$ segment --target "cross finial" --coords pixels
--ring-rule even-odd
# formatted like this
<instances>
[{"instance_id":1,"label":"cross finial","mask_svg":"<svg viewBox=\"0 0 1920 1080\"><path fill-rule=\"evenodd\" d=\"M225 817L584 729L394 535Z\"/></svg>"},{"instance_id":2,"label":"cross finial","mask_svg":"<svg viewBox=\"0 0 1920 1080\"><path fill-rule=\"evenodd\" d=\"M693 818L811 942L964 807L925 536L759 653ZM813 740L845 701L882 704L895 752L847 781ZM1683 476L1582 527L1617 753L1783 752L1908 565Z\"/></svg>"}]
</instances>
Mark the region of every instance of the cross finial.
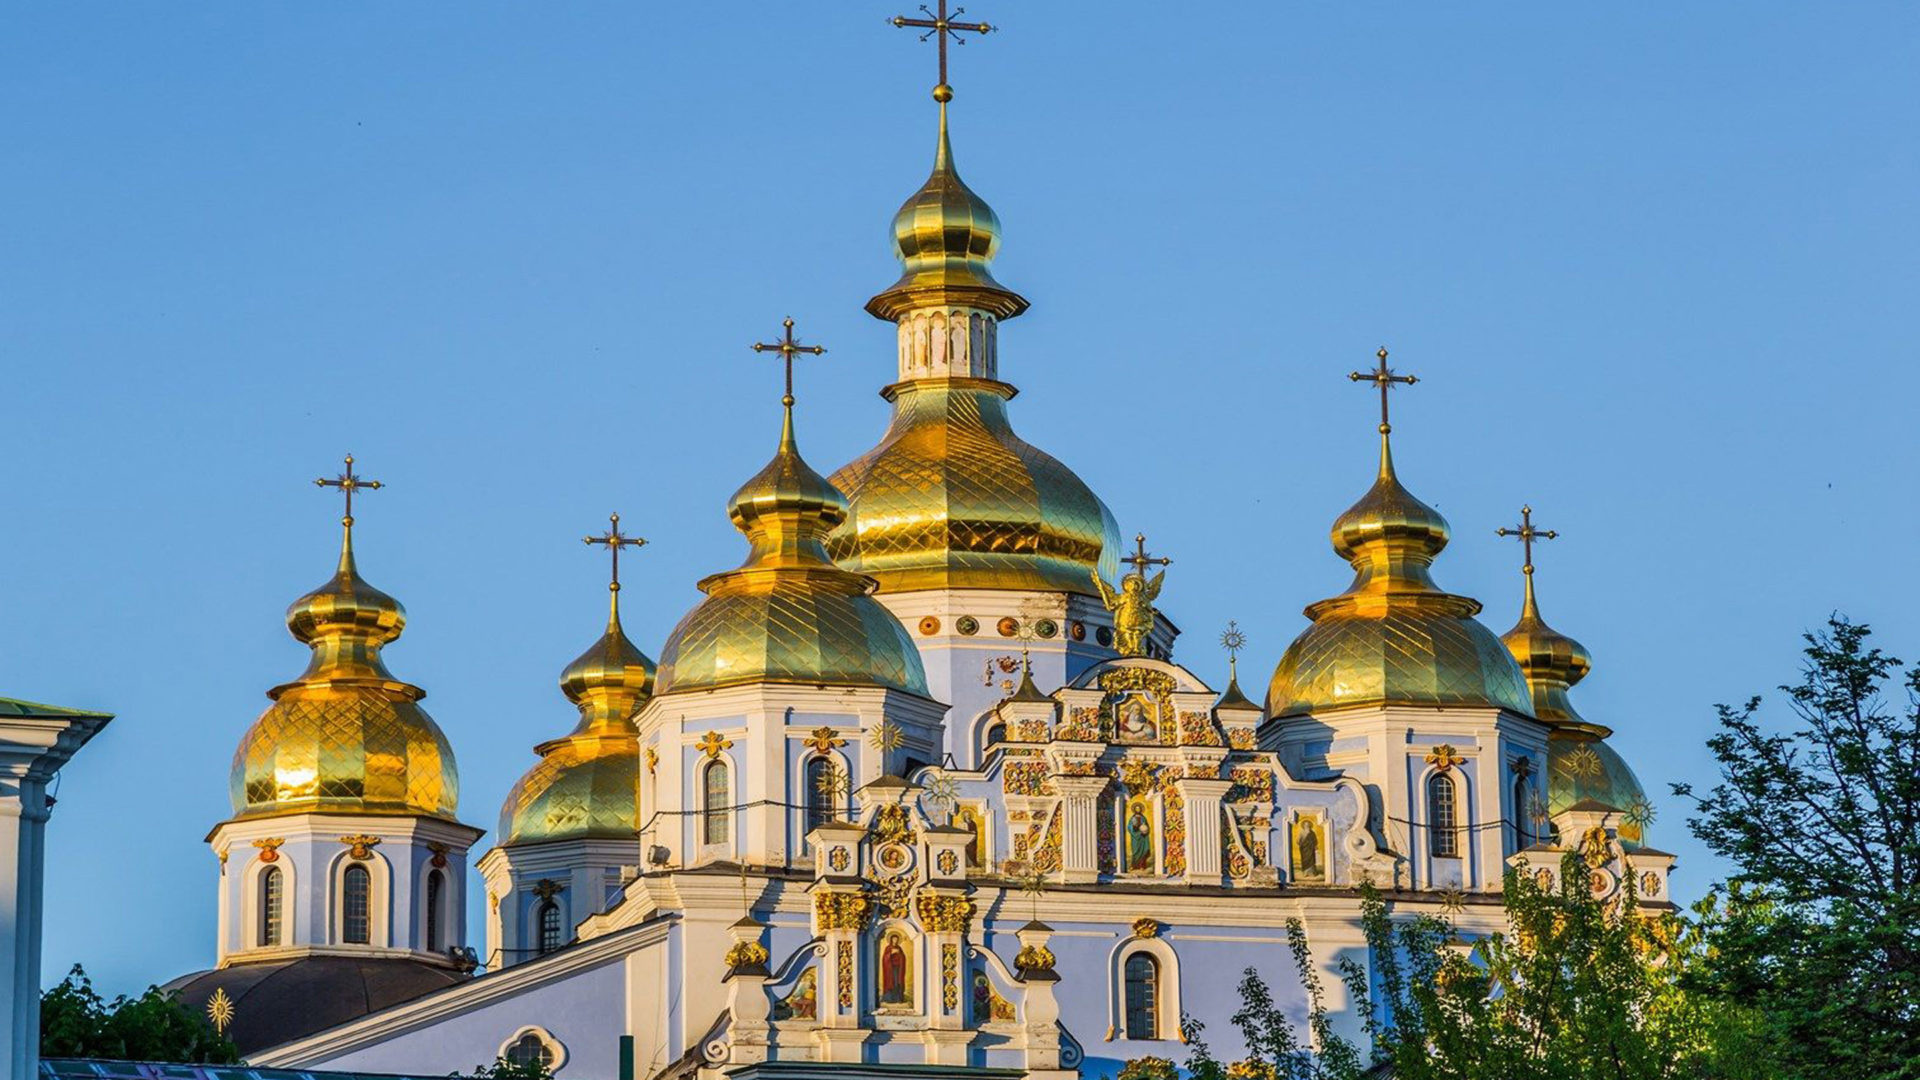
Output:
<instances>
[{"instance_id":1,"label":"cross finial","mask_svg":"<svg viewBox=\"0 0 1920 1080\"><path fill-rule=\"evenodd\" d=\"M965 45L965 39L960 36L961 32L972 32L982 34L993 32L995 28L985 22L975 23L956 22L948 15L947 0L936 0L938 10L929 10L924 4L919 7L926 18L898 16L889 21L897 28L913 27L927 30L919 40L937 39L938 82L933 91L934 98L943 105L952 98L953 92L948 82L948 43L950 38L956 44ZM956 8L951 15L956 16L964 14L965 8Z\"/></svg>"},{"instance_id":2,"label":"cross finial","mask_svg":"<svg viewBox=\"0 0 1920 1080\"><path fill-rule=\"evenodd\" d=\"M1150 557L1146 549L1144 534L1136 534L1136 552L1125 557L1121 561L1131 565L1137 573L1144 577L1147 569L1153 565L1168 566L1172 559L1163 557Z\"/></svg>"},{"instance_id":3,"label":"cross finial","mask_svg":"<svg viewBox=\"0 0 1920 1080\"><path fill-rule=\"evenodd\" d=\"M1532 551L1533 543L1537 540L1555 539L1558 535L1556 531L1537 529L1532 523L1530 505L1523 505L1520 525L1513 528L1502 527L1496 530L1496 535L1503 537L1512 536L1517 537L1523 544L1524 561L1523 573L1530 576L1534 571Z\"/></svg>"},{"instance_id":4,"label":"cross finial","mask_svg":"<svg viewBox=\"0 0 1920 1080\"><path fill-rule=\"evenodd\" d=\"M612 513L610 517L610 527L604 534L597 536L588 536L583 538L584 543L591 545L604 545L608 548L611 559L611 568L610 591L617 593L621 587L619 579L619 555L622 547L632 547L637 549L648 542L643 538L622 534L619 527L620 517L618 513Z\"/></svg>"},{"instance_id":5,"label":"cross finial","mask_svg":"<svg viewBox=\"0 0 1920 1080\"><path fill-rule=\"evenodd\" d=\"M751 346L755 352L778 352L782 355L785 371L785 391L782 401L783 406L790 408L794 404L793 387L793 361L796 354L822 355L826 351L823 347L801 345L793 333L794 321L790 316L783 320L784 334L781 340L771 343L756 343Z\"/></svg>"},{"instance_id":6,"label":"cross finial","mask_svg":"<svg viewBox=\"0 0 1920 1080\"><path fill-rule=\"evenodd\" d=\"M1388 393L1394 384L1413 385L1419 380L1416 376L1394 374L1387 365L1388 350L1383 346L1377 351L1378 367L1370 372L1351 372L1348 378L1355 382L1366 382L1374 384L1379 391L1381 403L1381 418L1379 430L1383 435L1391 432L1389 420Z\"/></svg>"},{"instance_id":7,"label":"cross finial","mask_svg":"<svg viewBox=\"0 0 1920 1080\"><path fill-rule=\"evenodd\" d=\"M1237 681L1237 655L1246 645L1246 634L1238 627L1237 620L1230 620L1220 636L1220 644L1229 655L1230 671L1230 681Z\"/></svg>"},{"instance_id":8,"label":"cross finial","mask_svg":"<svg viewBox=\"0 0 1920 1080\"><path fill-rule=\"evenodd\" d=\"M382 482L375 480L367 480L355 474L353 468L355 460L350 453L345 456L343 472L333 479L317 478L314 482L317 486L338 488L344 494L345 506L342 525L350 529L354 523L352 508L353 496L356 490L378 490L384 486Z\"/></svg>"}]
</instances>

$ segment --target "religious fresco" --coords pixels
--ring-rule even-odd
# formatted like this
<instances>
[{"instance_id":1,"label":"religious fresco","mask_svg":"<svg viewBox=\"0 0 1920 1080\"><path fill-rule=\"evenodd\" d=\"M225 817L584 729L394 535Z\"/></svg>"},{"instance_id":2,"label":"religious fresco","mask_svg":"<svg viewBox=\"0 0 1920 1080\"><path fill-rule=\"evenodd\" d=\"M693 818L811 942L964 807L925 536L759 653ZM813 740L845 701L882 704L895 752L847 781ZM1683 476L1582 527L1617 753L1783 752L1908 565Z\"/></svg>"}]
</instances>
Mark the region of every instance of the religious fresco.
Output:
<instances>
[{"instance_id":1,"label":"religious fresco","mask_svg":"<svg viewBox=\"0 0 1920 1080\"><path fill-rule=\"evenodd\" d=\"M777 1020L814 1020L818 1018L818 969L809 967L799 977L790 993L774 1002L770 1018Z\"/></svg>"},{"instance_id":2,"label":"religious fresco","mask_svg":"<svg viewBox=\"0 0 1920 1080\"><path fill-rule=\"evenodd\" d=\"M1328 872L1324 826L1318 823L1315 816L1303 814L1296 817L1292 823L1289 847L1292 859L1294 881L1320 883L1326 880Z\"/></svg>"}]
</instances>

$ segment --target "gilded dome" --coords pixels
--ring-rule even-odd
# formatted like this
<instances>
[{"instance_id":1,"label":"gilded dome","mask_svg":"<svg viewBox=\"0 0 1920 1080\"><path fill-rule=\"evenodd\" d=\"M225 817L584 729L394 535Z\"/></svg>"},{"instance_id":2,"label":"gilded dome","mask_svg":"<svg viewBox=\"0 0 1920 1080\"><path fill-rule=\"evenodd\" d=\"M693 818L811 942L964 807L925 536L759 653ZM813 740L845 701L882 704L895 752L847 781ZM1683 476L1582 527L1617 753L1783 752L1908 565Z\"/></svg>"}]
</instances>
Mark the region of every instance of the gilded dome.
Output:
<instances>
[{"instance_id":1,"label":"gilded dome","mask_svg":"<svg viewBox=\"0 0 1920 1080\"><path fill-rule=\"evenodd\" d=\"M1091 573L1118 577L1119 530L1112 513L1084 482L1062 463L1013 434L1005 407L1013 388L1001 383L975 379L940 379L905 382L887 390L895 409L888 431L877 446L836 473L832 480L851 500L851 514L828 538L829 551L847 569L873 576L887 592L948 588L1064 591L1092 595Z\"/></svg>"},{"instance_id":2,"label":"gilded dome","mask_svg":"<svg viewBox=\"0 0 1920 1080\"><path fill-rule=\"evenodd\" d=\"M1334 551L1353 566L1356 578L1345 592L1304 609L1313 624L1293 641L1275 670L1268 692L1268 715L1278 717L1354 705L1381 704L1441 707L1500 707L1524 714L1531 712L1525 679L1500 640L1473 617L1482 609L1477 600L1441 591L1430 577L1430 566L1449 541L1448 525L1439 513L1413 496L1398 480L1383 426L1379 472L1372 488L1336 521L1331 532Z\"/></svg>"},{"instance_id":3,"label":"gilded dome","mask_svg":"<svg viewBox=\"0 0 1920 1080\"><path fill-rule=\"evenodd\" d=\"M1624 847L1635 850L1645 843L1645 828L1650 818L1651 805L1639 780L1624 760L1593 728L1555 728L1548 736L1548 814L1554 816L1584 800L1592 800L1623 812L1616 831Z\"/></svg>"},{"instance_id":4,"label":"gilded dome","mask_svg":"<svg viewBox=\"0 0 1920 1080\"><path fill-rule=\"evenodd\" d=\"M893 320L910 309L931 304L958 305L987 311L1002 319L1018 315L1028 307L1028 301L996 282L990 265L1001 243L1001 225L993 209L963 182L955 168L948 132L946 104L941 104L936 162L927 180L900 208L892 222L893 247L904 272L894 284L870 300L866 309L880 319Z\"/></svg>"},{"instance_id":5,"label":"gilded dome","mask_svg":"<svg viewBox=\"0 0 1920 1080\"><path fill-rule=\"evenodd\" d=\"M639 746L634 717L651 697L656 666L625 636L618 610L619 585L611 586L610 616L606 629L588 650L566 667L559 682L564 695L580 710L581 718L572 734L537 746L541 759L511 788L502 805L498 835L501 846L588 837L632 839L639 827L637 797Z\"/></svg>"},{"instance_id":6,"label":"gilded dome","mask_svg":"<svg viewBox=\"0 0 1920 1080\"><path fill-rule=\"evenodd\" d=\"M286 616L290 632L313 650L309 666L300 678L268 691L273 703L248 730L234 755L229 788L236 817L247 818L320 811L430 816L453 820L458 805L458 775L453 753L443 733L418 703L425 691L392 677L380 655L382 647L400 636L406 621L401 603L365 582L357 573L348 522L337 572L328 582L292 603Z\"/></svg>"},{"instance_id":7,"label":"gilded dome","mask_svg":"<svg viewBox=\"0 0 1920 1080\"><path fill-rule=\"evenodd\" d=\"M793 434L792 410L788 406L776 457L732 497L729 515L751 544L747 559L739 568L705 578L699 586L708 596L682 619L663 648L656 690L660 695L759 682L880 687L928 696L920 654L898 620L872 596L874 579L833 565L822 540L849 515L846 497L800 458Z\"/></svg>"},{"instance_id":8,"label":"gilded dome","mask_svg":"<svg viewBox=\"0 0 1920 1080\"><path fill-rule=\"evenodd\" d=\"M1500 638L1520 667L1528 683L1534 717L1550 724L1581 724L1586 723L1571 703L1568 693L1569 688L1584 678L1591 668L1591 656L1582 644L1547 625L1541 617L1537 606L1532 567L1526 567L1523 609L1518 623Z\"/></svg>"}]
</instances>

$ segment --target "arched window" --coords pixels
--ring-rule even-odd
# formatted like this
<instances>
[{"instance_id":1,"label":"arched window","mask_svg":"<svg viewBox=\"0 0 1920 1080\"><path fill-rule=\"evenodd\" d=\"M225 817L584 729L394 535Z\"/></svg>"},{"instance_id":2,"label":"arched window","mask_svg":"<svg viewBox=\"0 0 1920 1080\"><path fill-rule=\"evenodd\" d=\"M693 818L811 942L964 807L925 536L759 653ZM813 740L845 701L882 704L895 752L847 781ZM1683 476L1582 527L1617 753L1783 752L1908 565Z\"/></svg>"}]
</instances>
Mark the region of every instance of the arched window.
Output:
<instances>
[{"instance_id":1,"label":"arched window","mask_svg":"<svg viewBox=\"0 0 1920 1080\"><path fill-rule=\"evenodd\" d=\"M703 774L703 843L710 845L727 843L729 834L728 810L730 797L728 767L725 761L716 758L708 764Z\"/></svg>"},{"instance_id":2,"label":"arched window","mask_svg":"<svg viewBox=\"0 0 1920 1080\"><path fill-rule=\"evenodd\" d=\"M1515 842L1516 851L1528 847L1533 841L1533 831L1531 818L1533 789L1530 776L1516 776L1513 784L1512 799Z\"/></svg>"},{"instance_id":3,"label":"arched window","mask_svg":"<svg viewBox=\"0 0 1920 1080\"><path fill-rule=\"evenodd\" d=\"M1137 952L1126 958L1124 968L1125 1038L1137 1040L1154 1040L1159 1038L1158 1007L1159 1000L1158 963L1152 955L1144 952Z\"/></svg>"},{"instance_id":4,"label":"arched window","mask_svg":"<svg viewBox=\"0 0 1920 1080\"><path fill-rule=\"evenodd\" d=\"M556 901L549 899L542 902L537 911L538 939L538 951L541 956L557 950L564 944L560 908Z\"/></svg>"},{"instance_id":5,"label":"arched window","mask_svg":"<svg viewBox=\"0 0 1920 1080\"><path fill-rule=\"evenodd\" d=\"M502 1056L510 1064L524 1067L537 1064L544 1069L550 1069L554 1064L554 1054L550 1046L534 1032L527 1032L508 1046Z\"/></svg>"},{"instance_id":6,"label":"arched window","mask_svg":"<svg viewBox=\"0 0 1920 1080\"><path fill-rule=\"evenodd\" d=\"M994 723L988 727L985 734L984 749L989 750L996 746L1005 742L1008 736L1007 725L1002 721Z\"/></svg>"},{"instance_id":7,"label":"arched window","mask_svg":"<svg viewBox=\"0 0 1920 1080\"><path fill-rule=\"evenodd\" d=\"M836 779L837 765L833 759L824 754L819 754L808 760L804 772L804 780L807 790L805 798L806 814L805 828L809 833L815 828L834 819L836 815L837 788Z\"/></svg>"},{"instance_id":8,"label":"arched window","mask_svg":"<svg viewBox=\"0 0 1920 1080\"><path fill-rule=\"evenodd\" d=\"M366 867L357 864L347 867L342 877L342 932L344 942L351 944L368 944L370 940L371 906L371 875Z\"/></svg>"},{"instance_id":9,"label":"arched window","mask_svg":"<svg viewBox=\"0 0 1920 1080\"><path fill-rule=\"evenodd\" d=\"M282 871L277 867L269 867L260 876L258 946L268 947L279 944L282 923L283 885Z\"/></svg>"},{"instance_id":10,"label":"arched window","mask_svg":"<svg viewBox=\"0 0 1920 1080\"><path fill-rule=\"evenodd\" d=\"M439 952L443 950L442 931L442 896L444 888L444 875L437 868L428 875L426 889L426 941L428 951Z\"/></svg>"},{"instance_id":11,"label":"arched window","mask_svg":"<svg viewBox=\"0 0 1920 1080\"><path fill-rule=\"evenodd\" d=\"M1430 855L1437 857L1457 857L1459 853L1456 819L1456 803L1454 783L1447 774L1436 772L1427 781L1427 798L1429 847Z\"/></svg>"}]
</instances>

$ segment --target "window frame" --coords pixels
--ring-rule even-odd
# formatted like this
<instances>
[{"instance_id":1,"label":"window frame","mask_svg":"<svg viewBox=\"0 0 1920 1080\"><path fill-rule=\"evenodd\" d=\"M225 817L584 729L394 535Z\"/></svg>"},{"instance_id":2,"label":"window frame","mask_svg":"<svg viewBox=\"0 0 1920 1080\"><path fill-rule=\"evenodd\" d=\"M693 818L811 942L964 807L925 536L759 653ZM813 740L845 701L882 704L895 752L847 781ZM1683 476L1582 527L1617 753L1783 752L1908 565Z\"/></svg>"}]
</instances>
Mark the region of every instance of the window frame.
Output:
<instances>
[{"instance_id":1,"label":"window frame","mask_svg":"<svg viewBox=\"0 0 1920 1080\"><path fill-rule=\"evenodd\" d=\"M356 860L344 868L340 878L340 940L345 945L369 945L373 944L374 928L373 876L369 867ZM358 901L361 907L357 938L354 923L356 917L353 910L356 899L356 881L358 885Z\"/></svg>"},{"instance_id":2,"label":"window frame","mask_svg":"<svg viewBox=\"0 0 1920 1080\"><path fill-rule=\"evenodd\" d=\"M1462 858L1459 832L1459 794L1453 778L1448 772L1436 770L1428 776L1425 785L1425 801L1429 856L1435 858Z\"/></svg>"}]
</instances>

